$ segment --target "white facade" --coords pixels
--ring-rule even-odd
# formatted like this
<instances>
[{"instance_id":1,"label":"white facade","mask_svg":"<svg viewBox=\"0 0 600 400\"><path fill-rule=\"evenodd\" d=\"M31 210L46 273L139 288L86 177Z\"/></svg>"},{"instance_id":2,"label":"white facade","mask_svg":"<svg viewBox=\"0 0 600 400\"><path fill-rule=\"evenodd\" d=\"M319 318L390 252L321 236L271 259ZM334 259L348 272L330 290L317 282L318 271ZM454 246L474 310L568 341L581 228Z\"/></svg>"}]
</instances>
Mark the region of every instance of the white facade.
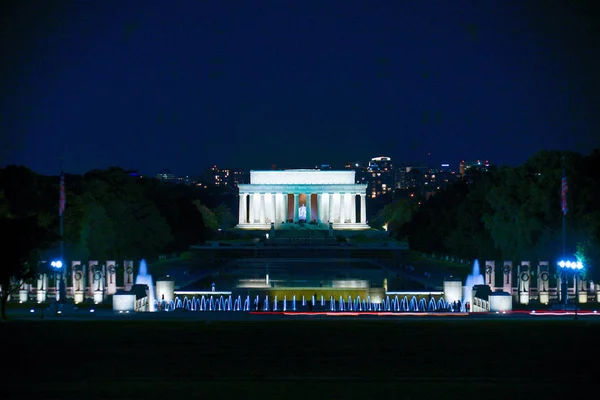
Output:
<instances>
[{"instance_id":1,"label":"white facade","mask_svg":"<svg viewBox=\"0 0 600 400\"><path fill-rule=\"evenodd\" d=\"M279 229L285 224L299 222L299 208L306 206L306 221L318 224L333 224L334 229L368 229L366 222L366 184L355 184L355 171L288 170L283 171L250 171L250 184L239 185L239 221L238 228L255 229L269 229L272 223Z\"/></svg>"}]
</instances>

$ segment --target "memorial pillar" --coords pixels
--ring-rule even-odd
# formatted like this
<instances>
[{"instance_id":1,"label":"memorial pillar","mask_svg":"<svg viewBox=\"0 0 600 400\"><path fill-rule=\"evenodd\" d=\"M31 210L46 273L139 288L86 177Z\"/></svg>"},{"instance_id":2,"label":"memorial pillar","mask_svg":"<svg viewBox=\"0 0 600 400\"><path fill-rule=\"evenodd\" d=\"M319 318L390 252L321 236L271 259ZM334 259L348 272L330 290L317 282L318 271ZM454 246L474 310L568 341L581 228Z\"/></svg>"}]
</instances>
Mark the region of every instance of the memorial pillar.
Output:
<instances>
[{"instance_id":1,"label":"memorial pillar","mask_svg":"<svg viewBox=\"0 0 600 400\"><path fill-rule=\"evenodd\" d=\"M306 195L306 221L307 223L311 222L312 218L311 211L311 195L312 194L308 193Z\"/></svg>"},{"instance_id":2,"label":"memorial pillar","mask_svg":"<svg viewBox=\"0 0 600 400\"><path fill-rule=\"evenodd\" d=\"M271 209L272 215L272 221L270 221L274 223L278 223L281 222L277 220L279 220L277 210L277 193L272 193L271 196L272 205Z\"/></svg>"},{"instance_id":3,"label":"memorial pillar","mask_svg":"<svg viewBox=\"0 0 600 400\"><path fill-rule=\"evenodd\" d=\"M347 194L343 193L340 193L340 197L339 204L340 202L339 211L339 223L343 224L344 222L345 224L345 195Z\"/></svg>"},{"instance_id":4,"label":"memorial pillar","mask_svg":"<svg viewBox=\"0 0 600 400\"><path fill-rule=\"evenodd\" d=\"M298 193L294 193L294 203L293 218L293 222L296 223L298 222L298 206L299 208L298 199L299 194Z\"/></svg>"},{"instance_id":5,"label":"memorial pillar","mask_svg":"<svg viewBox=\"0 0 600 400\"><path fill-rule=\"evenodd\" d=\"M284 193L284 199L283 203L284 211L284 221L287 223L289 219L289 193Z\"/></svg>"},{"instance_id":6,"label":"memorial pillar","mask_svg":"<svg viewBox=\"0 0 600 400\"><path fill-rule=\"evenodd\" d=\"M361 224L366 224L366 195L363 193L361 193L361 211L360 220Z\"/></svg>"},{"instance_id":7,"label":"memorial pillar","mask_svg":"<svg viewBox=\"0 0 600 400\"><path fill-rule=\"evenodd\" d=\"M356 194L352 194L350 200L350 209L351 207L350 214L350 221L352 224L356 223Z\"/></svg>"},{"instance_id":8,"label":"memorial pillar","mask_svg":"<svg viewBox=\"0 0 600 400\"><path fill-rule=\"evenodd\" d=\"M255 208L254 210L255 204L255 195L254 193L250 193L249 196L249 223L253 223L255 222L254 217L255 219Z\"/></svg>"},{"instance_id":9,"label":"memorial pillar","mask_svg":"<svg viewBox=\"0 0 600 400\"><path fill-rule=\"evenodd\" d=\"M244 193L240 193L239 198L239 224L244 224L246 221L245 202L246 204L246 194Z\"/></svg>"},{"instance_id":10,"label":"memorial pillar","mask_svg":"<svg viewBox=\"0 0 600 400\"><path fill-rule=\"evenodd\" d=\"M328 198L329 196L329 207L328 220L330 223L334 223L335 216L334 207L334 193L329 193Z\"/></svg>"},{"instance_id":11,"label":"memorial pillar","mask_svg":"<svg viewBox=\"0 0 600 400\"><path fill-rule=\"evenodd\" d=\"M265 204L266 193L262 193L258 196L260 196L260 203L259 208L260 208L259 212L260 218L259 222L262 224L265 224L266 205Z\"/></svg>"},{"instance_id":12,"label":"memorial pillar","mask_svg":"<svg viewBox=\"0 0 600 400\"><path fill-rule=\"evenodd\" d=\"M322 207L323 195L322 193L318 193L317 196L317 202L316 206L317 210L317 223L321 223L323 219L323 211L322 213L323 208Z\"/></svg>"}]
</instances>

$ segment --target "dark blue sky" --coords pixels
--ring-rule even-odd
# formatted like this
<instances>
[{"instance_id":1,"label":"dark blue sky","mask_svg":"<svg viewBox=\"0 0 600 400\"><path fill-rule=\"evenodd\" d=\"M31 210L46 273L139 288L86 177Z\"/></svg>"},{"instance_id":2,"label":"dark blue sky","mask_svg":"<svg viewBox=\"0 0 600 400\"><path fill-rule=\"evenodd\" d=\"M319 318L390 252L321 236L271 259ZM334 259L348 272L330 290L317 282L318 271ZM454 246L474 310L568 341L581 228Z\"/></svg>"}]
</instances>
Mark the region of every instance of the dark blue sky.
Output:
<instances>
[{"instance_id":1,"label":"dark blue sky","mask_svg":"<svg viewBox=\"0 0 600 400\"><path fill-rule=\"evenodd\" d=\"M10 154L2 161L24 164L43 174L57 173L61 154L67 171L74 173L116 165L152 174L165 167L178 174L196 174L211 164L240 168L301 167L319 163L336 163L382 155L391 156L395 163L424 162L449 162L456 165L461 159L489 159L492 163L517 165L541 149L567 149L587 153L599 144L600 70L598 12L593 2L513 1L210 1L175 1L102 1L18 2L3 11L2 30L2 135L10 139Z\"/></svg>"}]
</instances>

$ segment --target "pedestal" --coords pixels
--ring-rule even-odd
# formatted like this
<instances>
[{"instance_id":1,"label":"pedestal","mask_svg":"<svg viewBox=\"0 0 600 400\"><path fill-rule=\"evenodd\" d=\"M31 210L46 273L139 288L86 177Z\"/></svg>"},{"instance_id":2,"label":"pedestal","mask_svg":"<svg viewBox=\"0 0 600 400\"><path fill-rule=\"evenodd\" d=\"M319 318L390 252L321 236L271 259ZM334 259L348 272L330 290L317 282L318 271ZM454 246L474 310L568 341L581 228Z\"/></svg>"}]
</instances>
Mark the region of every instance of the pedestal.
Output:
<instances>
[{"instance_id":1,"label":"pedestal","mask_svg":"<svg viewBox=\"0 0 600 400\"><path fill-rule=\"evenodd\" d=\"M84 302L84 291L80 290L79 291L75 291L74 296L74 302L75 304L79 304Z\"/></svg>"},{"instance_id":2,"label":"pedestal","mask_svg":"<svg viewBox=\"0 0 600 400\"><path fill-rule=\"evenodd\" d=\"M525 305L527 305L529 302L529 292L522 292L520 293L519 294L519 303Z\"/></svg>"},{"instance_id":3,"label":"pedestal","mask_svg":"<svg viewBox=\"0 0 600 400\"><path fill-rule=\"evenodd\" d=\"M168 303L174 300L174 280L158 280L156 283L156 300L160 303L163 301Z\"/></svg>"},{"instance_id":4,"label":"pedestal","mask_svg":"<svg viewBox=\"0 0 600 400\"><path fill-rule=\"evenodd\" d=\"M93 294L94 302L95 304L99 304L103 302L104 298L104 291L100 290L96 290L95 292L94 290L94 296Z\"/></svg>"},{"instance_id":5,"label":"pedestal","mask_svg":"<svg viewBox=\"0 0 600 400\"><path fill-rule=\"evenodd\" d=\"M587 291L580 291L578 294L578 300L580 304L585 303L587 303Z\"/></svg>"},{"instance_id":6,"label":"pedestal","mask_svg":"<svg viewBox=\"0 0 600 400\"><path fill-rule=\"evenodd\" d=\"M549 293L547 292L540 292L539 297L539 303L547 305L549 302Z\"/></svg>"},{"instance_id":7,"label":"pedestal","mask_svg":"<svg viewBox=\"0 0 600 400\"><path fill-rule=\"evenodd\" d=\"M20 291L19 289L19 302L24 303L28 301L28 290L21 289Z\"/></svg>"},{"instance_id":8,"label":"pedestal","mask_svg":"<svg viewBox=\"0 0 600 400\"><path fill-rule=\"evenodd\" d=\"M128 292L118 292L113 295L113 310L119 312L131 312L135 311L135 306L136 298L135 294Z\"/></svg>"},{"instance_id":9,"label":"pedestal","mask_svg":"<svg viewBox=\"0 0 600 400\"><path fill-rule=\"evenodd\" d=\"M600 302L600 291L597 291L596 294L596 300L599 304Z\"/></svg>"},{"instance_id":10,"label":"pedestal","mask_svg":"<svg viewBox=\"0 0 600 400\"><path fill-rule=\"evenodd\" d=\"M463 301L462 290L462 282L458 279L448 279L443 281L444 294L444 298L446 302L452 303L456 301Z\"/></svg>"},{"instance_id":11,"label":"pedestal","mask_svg":"<svg viewBox=\"0 0 600 400\"><path fill-rule=\"evenodd\" d=\"M37 293L36 298L38 303L43 303L46 301L47 295L46 291L44 290L38 290Z\"/></svg>"}]
</instances>

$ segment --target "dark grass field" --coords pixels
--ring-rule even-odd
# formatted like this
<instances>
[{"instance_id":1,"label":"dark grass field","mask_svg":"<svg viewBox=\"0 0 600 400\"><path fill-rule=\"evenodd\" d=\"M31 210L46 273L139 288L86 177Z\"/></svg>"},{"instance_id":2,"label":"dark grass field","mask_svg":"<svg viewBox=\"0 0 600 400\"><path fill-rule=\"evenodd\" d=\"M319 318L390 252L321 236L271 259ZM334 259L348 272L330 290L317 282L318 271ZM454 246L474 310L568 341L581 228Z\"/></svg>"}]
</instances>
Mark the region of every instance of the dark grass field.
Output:
<instances>
[{"instance_id":1,"label":"dark grass field","mask_svg":"<svg viewBox=\"0 0 600 400\"><path fill-rule=\"evenodd\" d=\"M180 398L262 398L323 399L372 398L515 399L572 398L598 386L600 324L584 320L548 321L417 321L313 320L238 322L168 321L32 321L0 323L3 367L1 399Z\"/></svg>"}]
</instances>

